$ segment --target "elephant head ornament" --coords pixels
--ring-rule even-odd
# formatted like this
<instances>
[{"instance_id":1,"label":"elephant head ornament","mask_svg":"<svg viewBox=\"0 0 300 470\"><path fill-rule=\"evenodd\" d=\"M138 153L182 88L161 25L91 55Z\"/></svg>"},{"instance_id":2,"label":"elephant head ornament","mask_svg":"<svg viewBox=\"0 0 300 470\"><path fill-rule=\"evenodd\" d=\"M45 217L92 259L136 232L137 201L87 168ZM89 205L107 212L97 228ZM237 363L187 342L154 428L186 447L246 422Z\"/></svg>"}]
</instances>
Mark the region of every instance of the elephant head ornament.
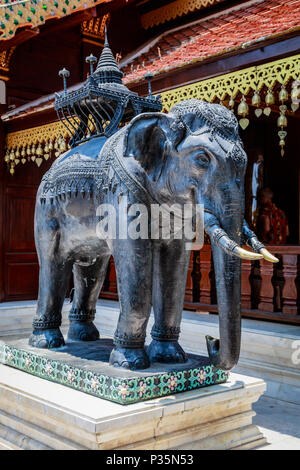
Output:
<instances>
[{"instance_id":1,"label":"elephant head ornament","mask_svg":"<svg viewBox=\"0 0 300 470\"><path fill-rule=\"evenodd\" d=\"M127 195L130 205L143 203L149 209L152 203L168 205L198 204L204 206L204 228L211 240L216 279L220 332L220 339L206 338L210 360L218 368L229 370L237 363L240 351L241 329L240 299L241 295L241 258L256 260L263 257L272 263L277 261L257 239L244 220L244 181L247 159L238 131L238 123L233 113L222 106L197 100L188 100L175 105L168 114L158 113L145 113L138 116L104 143L98 157L85 156L83 146L76 149L77 155L65 155L56 161L42 182L38 193L36 211L36 242L41 268L38 310L30 343L39 347L52 347L64 343L60 330L60 312L70 271L73 267L75 291L70 317L69 339L92 340L98 338L98 332L93 322L95 307L110 255L114 256L121 309L110 360L113 365L132 369L147 368L150 362L185 362L186 356L178 342L189 254L185 248L185 239L141 238L133 239L100 239L95 236L93 211L100 202L117 207L123 194ZM151 334L152 341L146 352L144 345L147 323L152 306L155 319ZM91 199L81 196L79 185L88 185ZM247 243L254 251L242 249L241 243ZM63 190L59 178L63 173L64 177ZM65 282L54 281L60 276ZM61 197L64 192L70 196Z\"/></svg>"}]
</instances>

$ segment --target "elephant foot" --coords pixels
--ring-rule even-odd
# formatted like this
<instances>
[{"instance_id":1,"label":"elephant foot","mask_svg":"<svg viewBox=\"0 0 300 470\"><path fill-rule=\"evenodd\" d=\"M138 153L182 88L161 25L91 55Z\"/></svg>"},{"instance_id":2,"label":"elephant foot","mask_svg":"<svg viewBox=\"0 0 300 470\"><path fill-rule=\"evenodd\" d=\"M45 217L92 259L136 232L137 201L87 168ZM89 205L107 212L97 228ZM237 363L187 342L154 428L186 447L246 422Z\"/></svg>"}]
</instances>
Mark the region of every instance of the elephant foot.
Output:
<instances>
[{"instance_id":1,"label":"elephant foot","mask_svg":"<svg viewBox=\"0 0 300 470\"><path fill-rule=\"evenodd\" d=\"M92 321L88 322L72 321L71 320L68 332L68 338L69 340L80 341L94 341L98 340L100 336L98 330Z\"/></svg>"},{"instance_id":2,"label":"elephant foot","mask_svg":"<svg viewBox=\"0 0 300 470\"><path fill-rule=\"evenodd\" d=\"M64 338L59 328L54 329L40 330L34 330L29 339L29 345L33 347L46 349L57 348L65 345Z\"/></svg>"},{"instance_id":3,"label":"elephant foot","mask_svg":"<svg viewBox=\"0 0 300 470\"><path fill-rule=\"evenodd\" d=\"M132 370L146 369L150 366L150 362L146 353L143 348L136 349L122 348L114 348L110 355L110 359L109 363L115 367L117 367Z\"/></svg>"},{"instance_id":4,"label":"elephant foot","mask_svg":"<svg viewBox=\"0 0 300 470\"><path fill-rule=\"evenodd\" d=\"M188 358L186 354L178 342L164 341L152 340L152 341L147 350L147 354L151 362L172 363L186 363Z\"/></svg>"}]
</instances>

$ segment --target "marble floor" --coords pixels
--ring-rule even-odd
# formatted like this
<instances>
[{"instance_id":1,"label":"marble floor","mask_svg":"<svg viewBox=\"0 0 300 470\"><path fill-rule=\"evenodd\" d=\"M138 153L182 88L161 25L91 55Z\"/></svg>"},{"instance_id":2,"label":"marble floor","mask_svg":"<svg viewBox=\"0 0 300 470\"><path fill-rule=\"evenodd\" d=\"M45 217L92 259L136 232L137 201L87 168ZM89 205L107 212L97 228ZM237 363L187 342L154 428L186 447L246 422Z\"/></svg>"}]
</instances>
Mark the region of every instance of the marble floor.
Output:
<instances>
[{"instance_id":1,"label":"marble floor","mask_svg":"<svg viewBox=\"0 0 300 470\"><path fill-rule=\"evenodd\" d=\"M259 450L300 450L300 405L298 405L264 396L262 396L257 403L252 406L257 415L253 418L253 424L256 424L267 439L268 445L259 448Z\"/></svg>"}]
</instances>

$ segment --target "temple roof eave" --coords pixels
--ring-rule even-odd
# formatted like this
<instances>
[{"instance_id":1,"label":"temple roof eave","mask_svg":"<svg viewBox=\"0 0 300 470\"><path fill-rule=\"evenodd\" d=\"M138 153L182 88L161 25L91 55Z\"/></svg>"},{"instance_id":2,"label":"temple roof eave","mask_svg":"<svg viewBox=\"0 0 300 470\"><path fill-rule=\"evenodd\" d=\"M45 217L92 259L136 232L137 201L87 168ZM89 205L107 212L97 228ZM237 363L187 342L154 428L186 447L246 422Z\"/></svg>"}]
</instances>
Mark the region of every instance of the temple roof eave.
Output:
<instances>
[{"instance_id":1,"label":"temple roof eave","mask_svg":"<svg viewBox=\"0 0 300 470\"><path fill-rule=\"evenodd\" d=\"M251 3L251 8L247 3L232 11L236 16L229 19L228 12L218 14L169 30L146 43L120 62L120 68L126 73L122 82L129 88L136 88L140 82L145 84L144 76L146 72L151 72L156 78L156 84L170 73L174 74L178 70L182 71L191 69L196 66L219 60L223 58L244 53L248 51L258 49L273 42L282 41L289 37L297 36L300 29L299 21L294 20L300 13L300 0L294 1L292 5L285 4L286 21L282 21L281 6L285 0L269 0L265 2L257 1ZM254 38L250 35L246 28L240 29L238 39L232 44L228 44L222 47L222 36L218 43L217 38L212 48L209 43L210 33L203 37L201 35L202 27L204 22L208 32L210 24L213 38L222 26L223 33L228 28L232 28L232 21L236 22L238 17L246 13L258 21ZM2 115L2 120L5 122L34 113L53 107L54 97L50 94L19 107ZM182 39L179 46L173 50L161 52L161 57L157 56L149 64L144 67L138 65L143 59L168 38L178 34ZM197 39L193 37L191 42L186 42L186 38L191 34L191 28L198 28L200 42L206 40L208 44L206 48L202 49L202 53L195 53L195 48L190 50ZM272 11L270 15L275 26L267 28L265 21L269 19L267 15L260 16L262 8ZM84 84L80 83L69 88L69 92L78 90ZM256 13L252 12L254 8L258 9ZM188 48L189 54L184 54ZM131 65L133 71L128 70ZM175 86L181 86L180 82ZM294 22L288 21L290 18Z\"/></svg>"}]
</instances>

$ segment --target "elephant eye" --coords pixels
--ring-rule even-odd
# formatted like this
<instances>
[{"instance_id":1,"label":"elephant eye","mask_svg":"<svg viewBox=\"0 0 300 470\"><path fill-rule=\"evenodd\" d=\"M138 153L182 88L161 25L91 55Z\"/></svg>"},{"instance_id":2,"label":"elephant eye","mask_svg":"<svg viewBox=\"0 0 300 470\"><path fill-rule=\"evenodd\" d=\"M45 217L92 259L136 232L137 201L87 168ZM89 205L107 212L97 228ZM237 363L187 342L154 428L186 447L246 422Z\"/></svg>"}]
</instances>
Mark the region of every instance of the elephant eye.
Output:
<instances>
[{"instance_id":1,"label":"elephant eye","mask_svg":"<svg viewBox=\"0 0 300 470\"><path fill-rule=\"evenodd\" d=\"M205 154L204 153L200 153L197 157L198 162L204 165L208 165L210 161L209 157Z\"/></svg>"}]
</instances>

